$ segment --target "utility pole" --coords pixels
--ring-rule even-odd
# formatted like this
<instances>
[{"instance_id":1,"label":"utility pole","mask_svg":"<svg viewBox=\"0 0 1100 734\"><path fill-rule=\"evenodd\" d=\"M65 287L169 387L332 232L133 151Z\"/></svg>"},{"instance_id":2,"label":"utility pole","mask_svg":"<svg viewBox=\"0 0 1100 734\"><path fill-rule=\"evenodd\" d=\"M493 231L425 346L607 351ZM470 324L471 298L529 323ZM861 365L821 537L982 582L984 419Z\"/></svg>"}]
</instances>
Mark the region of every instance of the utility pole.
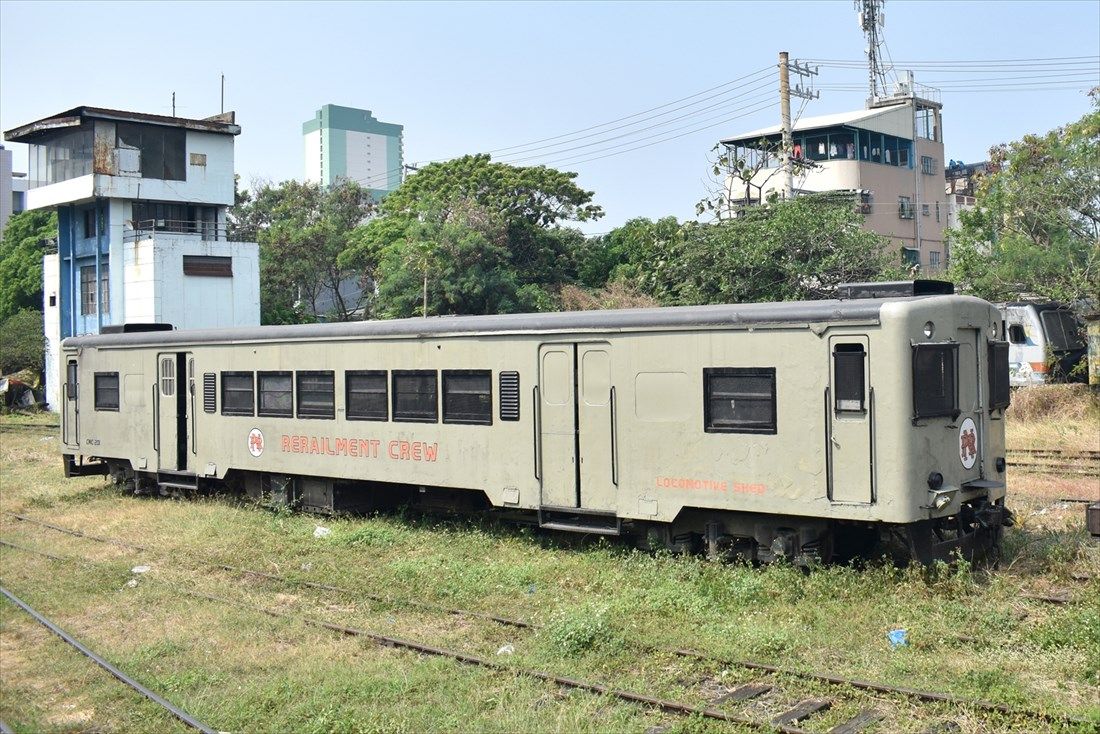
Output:
<instances>
[{"instance_id":1,"label":"utility pole","mask_svg":"<svg viewBox=\"0 0 1100 734\"><path fill-rule=\"evenodd\" d=\"M176 104L175 99L176 95L174 91L172 93L172 116L175 117L176 115Z\"/></svg>"},{"instance_id":2,"label":"utility pole","mask_svg":"<svg viewBox=\"0 0 1100 734\"><path fill-rule=\"evenodd\" d=\"M790 105L789 60L788 52L782 50L779 54L779 83L782 141L782 164L784 172L783 199L790 199L793 195L793 172L791 163L793 146L792 141L792 129Z\"/></svg>"},{"instance_id":3,"label":"utility pole","mask_svg":"<svg viewBox=\"0 0 1100 734\"><path fill-rule=\"evenodd\" d=\"M221 75L221 83L220 106L220 113L224 114L224 108L225 76L223 72Z\"/></svg>"},{"instance_id":4,"label":"utility pole","mask_svg":"<svg viewBox=\"0 0 1100 734\"><path fill-rule=\"evenodd\" d=\"M781 115L782 147L782 164L784 171L784 182L783 189L784 199L793 198L793 169L792 156L793 150L790 99L792 95L807 100L819 98L820 92L808 88L803 88L800 82L792 91L790 84L790 76L791 70L800 77L812 77L818 73L818 69L812 69L807 65L803 66L796 60L792 65L787 51L779 52L779 84Z\"/></svg>"},{"instance_id":5,"label":"utility pole","mask_svg":"<svg viewBox=\"0 0 1100 734\"><path fill-rule=\"evenodd\" d=\"M919 140L917 122L917 97L915 87L915 80L913 72L909 70L907 79L910 101L912 108L913 130L912 135L913 147L911 164L914 172L914 191L915 207L914 211L915 233L915 244L919 258L921 251L922 238L921 233L921 218L922 214L921 191L921 169L918 148Z\"/></svg>"}]
</instances>

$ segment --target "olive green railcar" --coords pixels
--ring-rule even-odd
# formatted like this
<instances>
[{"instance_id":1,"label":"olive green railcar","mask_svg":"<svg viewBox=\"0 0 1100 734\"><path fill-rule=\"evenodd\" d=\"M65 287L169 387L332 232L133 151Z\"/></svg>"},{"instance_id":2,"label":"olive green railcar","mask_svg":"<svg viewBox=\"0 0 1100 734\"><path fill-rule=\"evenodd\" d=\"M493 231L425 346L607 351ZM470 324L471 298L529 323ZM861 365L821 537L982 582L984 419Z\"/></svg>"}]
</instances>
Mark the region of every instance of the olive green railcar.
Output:
<instances>
[{"instance_id":1,"label":"olive green railcar","mask_svg":"<svg viewBox=\"0 0 1100 734\"><path fill-rule=\"evenodd\" d=\"M258 495L269 492L317 511L362 507L395 491L522 513L545 527L614 534L626 531L671 546L698 543L762 560L828 558L836 546L871 531L892 531L921 559L994 545L1009 515L1004 508L1007 365L996 308L974 297L934 296L525 315L458 317L238 329L125 333L67 339L63 346L62 439L69 473L109 473L141 490L230 486Z\"/></svg>"}]
</instances>

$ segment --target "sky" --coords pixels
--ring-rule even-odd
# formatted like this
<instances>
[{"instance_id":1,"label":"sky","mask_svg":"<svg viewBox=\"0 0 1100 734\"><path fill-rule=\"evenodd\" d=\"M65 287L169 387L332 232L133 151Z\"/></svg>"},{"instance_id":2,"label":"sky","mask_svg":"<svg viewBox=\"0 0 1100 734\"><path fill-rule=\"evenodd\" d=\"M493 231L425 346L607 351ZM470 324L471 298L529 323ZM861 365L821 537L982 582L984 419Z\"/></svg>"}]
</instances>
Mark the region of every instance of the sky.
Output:
<instances>
[{"instance_id":1,"label":"sky","mask_svg":"<svg viewBox=\"0 0 1100 734\"><path fill-rule=\"evenodd\" d=\"M866 96L865 42L851 0L808 2L427 3L33 3L0 1L0 128L5 130L82 104L170 115L173 91L179 116L202 118L219 112L220 74L226 74L225 109L237 111L236 169L244 183L303 177L302 125L325 102L369 109L382 121L403 124L405 163L423 163L469 153L494 151L494 159L526 165L545 163L578 173L577 184L593 192L607 215L582 227L588 234L607 231L634 217L695 217L695 204L711 191L708 158L716 140L779 122L776 64L780 50L797 59L852 61L852 69L822 65L814 81L822 93L803 109L806 116L862 109ZM889 2L885 5L887 51L899 69L915 66L916 82L942 87L945 157L971 162L984 160L990 146L1071 122L1089 110L1087 89L1100 83L1100 2ZM26 146L5 143L15 151L15 170L26 170Z\"/></svg>"}]
</instances>

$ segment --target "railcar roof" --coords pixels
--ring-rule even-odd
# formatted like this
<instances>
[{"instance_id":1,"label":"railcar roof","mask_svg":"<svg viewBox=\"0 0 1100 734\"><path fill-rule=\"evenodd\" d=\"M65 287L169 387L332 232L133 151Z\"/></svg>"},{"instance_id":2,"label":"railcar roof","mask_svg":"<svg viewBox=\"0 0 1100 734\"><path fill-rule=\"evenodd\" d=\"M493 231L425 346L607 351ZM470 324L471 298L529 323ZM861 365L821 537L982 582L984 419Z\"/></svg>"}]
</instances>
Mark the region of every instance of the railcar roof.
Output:
<instances>
[{"instance_id":1,"label":"railcar roof","mask_svg":"<svg viewBox=\"0 0 1100 734\"><path fill-rule=\"evenodd\" d=\"M465 334L636 330L654 328L684 328L858 321L877 320L882 306L887 303L959 296L929 296L923 297L810 301L673 307L522 314L438 317L294 325L282 325L126 333L72 337L64 341L64 347L140 346L352 338L423 337L441 337Z\"/></svg>"}]
</instances>

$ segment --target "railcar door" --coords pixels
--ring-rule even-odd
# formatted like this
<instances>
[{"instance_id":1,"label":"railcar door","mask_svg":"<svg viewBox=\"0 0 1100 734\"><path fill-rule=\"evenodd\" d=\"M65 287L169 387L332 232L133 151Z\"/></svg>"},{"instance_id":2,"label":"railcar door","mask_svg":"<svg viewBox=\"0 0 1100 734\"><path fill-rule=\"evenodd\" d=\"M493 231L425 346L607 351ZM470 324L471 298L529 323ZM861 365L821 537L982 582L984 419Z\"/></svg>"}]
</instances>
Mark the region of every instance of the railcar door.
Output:
<instances>
[{"instance_id":1,"label":"railcar door","mask_svg":"<svg viewBox=\"0 0 1100 734\"><path fill-rule=\"evenodd\" d=\"M69 359L66 363L65 383L64 383L61 397L63 422L62 427L62 440L67 447L74 448L79 448L79 406L78 399L79 395L78 368L77 360Z\"/></svg>"},{"instance_id":2,"label":"railcar door","mask_svg":"<svg viewBox=\"0 0 1100 734\"><path fill-rule=\"evenodd\" d=\"M189 425L190 417L193 413L193 395L194 391L193 366L190 353L159 353L158 358L156 397L154 409L156 413L156 430L154 441L158 456L158 471L187 471L190 452Z\"/></svg>"},{"instance_id":3,"label":"railcar door","mask_svg":"<svg viewBox=\"0 0 1100 734\"><path fill-rule=\"evenodd\" d=\"M538 408L541 485L540 505L563 507L578 507L578 484L576 430L575 344L543 344L539 351L539 404Z\"/></svg>"},{"instance_id":4,"label":"railcar door","mask_svg":"<svg viewBox=\"0 0 1100 734\"><path fill-rule=\"evenodd\" d=\"M985 439L985 412L982 407L990 400L984 393L985 384L981 379L981 356L985 351L978 346L983 343L980 329L960 328L956 334L959 342L958 365L958 406L960 413L956 422L959 427L959 458L963 468L963 481L978 479L984 475Z\"/></svg>"},{"instance_id":5,"label":"railcar door","mask_svg":"<svg viewBox=\"0 0 1100 734\"><path fill-rule=\"evenodd\" d=\"M603 342L577 344L578 387L577 408L580 465L580 507L592 510L614 510L616 506L615 484L617 480L616 436L614 422L617 418L616 396L612 385L610 344Z\"/></svg>"},{"instance_id":6,"label":"railcar door","mask_svg":"<svg viewBox=\"0 0 1100 734\"><path fill-rule=\"evenodd\" d=\"M598 511L615 509L615 484L617 480L616 438L613 421L616 416L616 398L611 378L611 349L607 342L542 344L539 351L539 435L540 439L541 503L544 507L579 508Z\"/></svg>"},{"instance_id":7,"label":"railcar door","mask_svg":"<svg viewBox=\"0 0 1100 734\"><path fill-rule=\"evenodd\" d=\"M830 380L825 408L826 416L828 495L832 501L850 503L869 503L875 500L874 409L874 392L869 383L870 361L868 337L861 335L833 336L829 338Z\"/></svg>"}]
</instances>

